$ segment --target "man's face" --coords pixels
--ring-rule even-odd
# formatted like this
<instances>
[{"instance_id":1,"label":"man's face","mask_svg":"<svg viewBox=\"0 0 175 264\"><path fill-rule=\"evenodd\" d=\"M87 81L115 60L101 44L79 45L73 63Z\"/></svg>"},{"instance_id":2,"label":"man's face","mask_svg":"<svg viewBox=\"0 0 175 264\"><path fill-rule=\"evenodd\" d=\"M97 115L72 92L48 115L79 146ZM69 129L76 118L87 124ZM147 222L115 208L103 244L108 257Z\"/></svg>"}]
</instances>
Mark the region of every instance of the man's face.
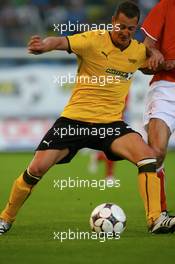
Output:
<instances>
[{"instance_id":1,"label":"man's face","mask_svg":"<svg viewBox=\"0 0 175 264\"><path fill-rule=\"evenodd\" d=\"M122 13L119 13L118 18L112 17L113 30L111 36L112 34L112 39L115 44L117 45L117 44L124 48L128 46L137 28L138 20L138 18L137 17L131 18L129 18Z\"/></svg>"}]
</instances>

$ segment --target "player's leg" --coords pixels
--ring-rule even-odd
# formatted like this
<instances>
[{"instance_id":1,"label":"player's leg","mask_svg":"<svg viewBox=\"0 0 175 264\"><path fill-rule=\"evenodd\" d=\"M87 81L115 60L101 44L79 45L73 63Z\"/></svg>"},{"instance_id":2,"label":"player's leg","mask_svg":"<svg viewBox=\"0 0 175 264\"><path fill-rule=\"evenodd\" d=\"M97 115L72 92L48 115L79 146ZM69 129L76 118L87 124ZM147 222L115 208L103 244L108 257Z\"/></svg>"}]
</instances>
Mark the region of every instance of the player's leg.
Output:
<instances>
[{"instance_id":1,"label":"player's leg","mask_svg":"<svg viewBox=\"0 0 175 264\"><path fill-rule=\"evenodd\" d=\"M165 171L164 173L163 163L166 153L169 139L170 135L175 129L175 86L174 82L162 81L152 83L147 95L147 98L145 106L144 121L144 126L148 133L148 137L149 145L155 150L158 162L157 169L158 175L161 181L161 203L162 211L166 210L166 199L164 185Z\"/></svg>"},{"instance_id":2,"label":"player's leg","mask_svg":"<svg viewBox=\"0 0 175 264\"><path fill-rule=\"evenodd\" d=\"M108 179L108 178L112 180L112 179L114 175L114 161L108 160L105 154L103 153L105 152L100 151L98 152L97 153L97 160L100 161L104 161L105 165L105 178Z\"/></svg>"},{"instance_id":3,"label":"player's leg","mask_svg":"<svg viewBox=\"0 0 175 264\"><path fill-rule=\"evenodd\" d=\"M144 202L148 225L151 232L158 233L169 232L174 229L175 223L175 218L169 218L165 216L161 215L160 196L160 180L157 176L156 169L156 163L155 154L153 150L149 147L137 133L130 133L128 134L116 139L112 142L111 147L112 152L119 156L129 160L138 166L139 172L139 187L142 198Z\"/></svg>"},{"instance_id":4,"label":"player's leg","mask_svg":"<svg viewBox=\"0 0 175 264\"><path fill-rule=\"evenodd\" d=\"M97 160L100 161L104 161L106 158L105 154L101 151L99 151L95 154L97 154Z\"/></svg>"},{"instance_id":5,"label":"player's leg","mask_svg":"<svg viewBox=\"0 0 175 264\"><path fill-rule=\"evenodd\" d=\"M38 183L41 178L48 170L52 166L57 163L66 163L70 161L81 147L81 140L69 135L68 130L71 120L64 118L58 118L55 122L45 135L38 146L34 158L28 167L26 171L22 173L16 181L15 181L11 192L9 201L6 207L3 211L0 216L0 234L2 234L7 231L7 230L15 218L17 213L23 204L30 194L34 186ZM76 127L76 123L72 121L71 125Z\"/></svg>"},{"instance_id":6,"label":"player's leg","mask_svg":"<svg viewBox=\"0 0 175 264\"><path fill-rule=\"evenodd\" d=\"M96 173L97 171L99 159L98 158L98 153L100 153L94 150L93 149L90 153L90 158L88 166L88 169L90 173Z\"/></svg>"},{"instance_id":7,"label":"player's leg","mask_svg":"<svg viewBox=\"0 0 175 264\"><path fill-rule=\"evenodd\" d=\"M88 168L91 173L95 173L97 170L97 163L103 161L104 161L105 167L105 177L107 184L109 180L110 187L113 181L114 183L114 168L115 162L108 159L107 158L103 151L93 151L90 155L90 161L88 167Z\"/></svg>"},{"instance_id":8,"label":"player's leg","mask_svg":"<svg viewBox=\"0 0 175 264\"><path fill-rule=\"evenodd\" d=\"M106 157L104 161L105 163L106 169L105 174L106 180L113 181L114 179L114 168L115 162L107 159Z\"/></svg>"},{"instance_id":9,"label":"player's leg","mask_svg":"<svg viewBox=\"0 0 175 264\"><path fill-rule=\"evenodd\" d=\"M163 163L166 155L167 149L168 144L171 133L170 129L169 128L163 120L156 118L152 118L149 122L147 131L148 135L148 142L150 146L154 149L157 159L157 174L160 179L161 187L160 196L161 194L161 210L166 212L167 208L166 200L165 187L165 173Z\"/></svg>"},{"instance_id":10,"label":"player's leg","mask_svg":"<svg viewBox=\"0 0 175 264\"><path fill-rule=\"evenodd\" d=\"M105 176L107 183L109 180L110 185L113 180L114 182L114 161L109 160L104 153L105 152L100 151L98 152L97 153L97 160L100 161L104 161L105 165Z\"/></svg>"},{"instance_id":11,"label":"player's leg","mask_svg":"<svg viewBox=\"0 0 175 264\"><path fill-rule=\"evenodd\" d=\"M2 234L7 231L10 227L12 222L14 221L19 210L23 204L29 196L30 195L33 188L40 180L44 174L48 171L48 169L68 155L69 151L68 149L63 149L65 150L51 150L37 151L33 159L26 170L16 179L13 185L10 195L9 200L5 208L2 212L0 216L1 221L0 226L0 234Z\"/></svg>"}]
</instances>

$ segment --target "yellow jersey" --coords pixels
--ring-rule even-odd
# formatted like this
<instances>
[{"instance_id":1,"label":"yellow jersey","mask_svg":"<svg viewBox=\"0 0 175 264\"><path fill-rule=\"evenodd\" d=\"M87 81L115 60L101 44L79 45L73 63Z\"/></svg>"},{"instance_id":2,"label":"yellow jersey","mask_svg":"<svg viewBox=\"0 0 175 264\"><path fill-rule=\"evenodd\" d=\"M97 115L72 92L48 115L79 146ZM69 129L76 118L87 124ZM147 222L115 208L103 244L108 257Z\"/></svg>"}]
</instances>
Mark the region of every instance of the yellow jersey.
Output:
<instances>
[{"instance_id":1,"label":"yellow jersey","mask_svg":"<svg viewBox=\"0 0 175 264\"><path fill-rule=\"evenodd\" d=\"M70 51L76 54L78 59L78 68L75 85L73 89L72 95L61 116L80 121L83 121L93 123L110 123L118 120L122 120L122 115L125 105L126 96L127 96L132 79L133 74L146 60L146 49L144 45L136 40L132 40L129 46L122 51L113 44L111 37L110 32L106 31L101 31L91 31L71 36L68 36L68 39L70 47Z\"/></svg>"}]
</instances>

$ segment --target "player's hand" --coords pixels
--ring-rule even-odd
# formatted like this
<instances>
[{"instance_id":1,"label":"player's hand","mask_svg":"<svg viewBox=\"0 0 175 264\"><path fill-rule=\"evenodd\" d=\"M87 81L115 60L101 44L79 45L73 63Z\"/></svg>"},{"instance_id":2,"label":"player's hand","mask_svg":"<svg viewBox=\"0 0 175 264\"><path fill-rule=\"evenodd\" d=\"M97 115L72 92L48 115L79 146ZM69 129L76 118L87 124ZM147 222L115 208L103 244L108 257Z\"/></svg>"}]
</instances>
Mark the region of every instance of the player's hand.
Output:
<instances>
[{"instance_id":1,"label":"player's hand","mask_svg":"<svg viewBox=\"0 0 175 264\"><path fill-rule=\"evenodd\" d=\"M159 65L164 63L164 57L161 52L156 49L152 49L151 51L152 53L151 57L148 60L148 68L151 70L157 71L155 70L157 69Z\"/></svg>"},{"instance_id":2,"label":"player's hand","mask_svg":"<svg viewBox=\"0 0 175 264\"><path fill-rule=\"evenodd\" d=\"M44 48L45 46L43 41L40 36L36 35L34 36L32 36L28 44L28 52L32 54L40 54L44 52Z\"/></svg>"},{"instance_id":3,"label":"player's hand","mask_svg":"<svg viewBox=\"0 0 175 264\"><path fill-rule=\"evenodd\" d=\"M175 68L175 60L168 60L164 62L164 68L163 66L164 70L169 71L167 70L171 70Z\"/></svg>"}]
</instances>

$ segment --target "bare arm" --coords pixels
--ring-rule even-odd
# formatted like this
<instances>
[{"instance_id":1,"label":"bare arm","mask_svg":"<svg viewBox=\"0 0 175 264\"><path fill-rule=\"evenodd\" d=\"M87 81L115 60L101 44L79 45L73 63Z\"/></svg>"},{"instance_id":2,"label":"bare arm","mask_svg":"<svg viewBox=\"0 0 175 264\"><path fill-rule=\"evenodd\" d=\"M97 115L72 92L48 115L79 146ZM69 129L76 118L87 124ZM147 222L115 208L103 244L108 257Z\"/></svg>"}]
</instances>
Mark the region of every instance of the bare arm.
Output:
<instances>
[{"instance_id":1,"label":"bare arm","mask_svg":"<svg viewBox=\"0 0 175 264\"><path fill-rule=\"evenodd\" d=\"M145 67L149 69L149 70L153 70L153 72L155 72L159 71L163 69L164 61L164 57L161 52L157 49L155 47L156 43L157 42L149 37L146 37L144 41L145 46L146 46L147 57L148 59Z\"/></svg>"},{"instance_id":2,"label":"bare arm","mask_svg":"<svg viewBox=\"0 0 175 264\"><path fill-rule=\"evenodd\" d=\"M165 71L172 70L174 67L175 69L175 60L170 60L164 61L164 60L163 56L160 51L155 48L156 42L156 41L147 36L144 41L144 43L147 48L147 56L151 58L149 59L148 59L145 65L140 70L145 74L154 74L162 70L167 70ZM152 54L153 54L159 57L159 60L157 61L154 56L152 58ZM162 57L160 56L162 55Z\"/></svg>"},{"instance_id":3,"label":"bare arm","mask_svg":"<svg viewBox=\"0 0 175 264\"><path fill-rule=\"evenodd\" d=\"M54 50L64 50L68 51L70 49L68 41L66 37L48 37L44 39L41 39L41 37L37 35L33 36L32 36L28 44L28 52L32 54L39 54L47 52Z\"/></svg>"},{"instance_id":4,"label":"bare arm","mask_svg":"<svg viewBox=\"0 0 175 264\"><path fill-rule=\"evenodd\" d=\"M156 41L147 36L144 41L143 43L144 43L146 47L151 48L155 48Z\"/></svg>"}]
</instances>

